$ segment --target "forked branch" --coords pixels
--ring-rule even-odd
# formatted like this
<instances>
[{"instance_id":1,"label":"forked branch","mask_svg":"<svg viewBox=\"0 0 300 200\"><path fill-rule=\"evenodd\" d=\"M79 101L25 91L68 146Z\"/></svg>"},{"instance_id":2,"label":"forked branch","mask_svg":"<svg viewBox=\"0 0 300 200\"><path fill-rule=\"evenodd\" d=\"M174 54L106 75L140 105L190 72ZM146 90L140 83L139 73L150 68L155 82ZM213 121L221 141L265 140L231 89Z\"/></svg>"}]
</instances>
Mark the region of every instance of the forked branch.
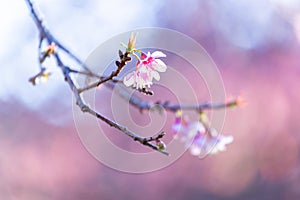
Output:
<instances>
[{"instance_id":1,"label":"forked branch","mask_svg":"<svg viewBox=\"0 0 300 200\"><path fill-rule=\"evenodd\" d=\"M84 101L81 95L86 91L97 87L102 84L112 89L116 87L116 84L122 81L115 79L128 62L131 60L129 48L124 53L119 50L119 56L120 60L116 61L116 70L111 72L109 76L104 76L93 73L85 63L67 48L58 40L54 37L45 25L36 8L33 4L31 0L25 0L29 8L40 35L38 49L40 72L34 76L29 80L35 85L37 78L46 77L50 74L45 73L45 69L41 64L51 55L53 55L55 60L71 90L81 111L89 114L101 120L107 124L117 129L134 140L163 154L168 155L168 153L165 149L164 143L160 140L164 137L165 132L159 133L158 135L151 137L142 137L131 131L126 127L111 120L89 107ZM194 110L198 112L207 109L220 109L237 105L239 101L235 100L226 103L214 104L208 103L192 105L172 104L167 101L157 102L148 102L143 100L135 95L131 95L128 91L121 88L119 91L119 95L128 101L133 106L141 111L146 110L165 109L166 111L175 112L179 110ZM90 78L96 78L97 81L80 89L75 83L71 75L73 73L78 74ZM54 44L60 50L64 52L81 66L82 70L75 70L62 61L59 51L54 50ZM44 40L48 45L48 49L42 53L41 47ZM151 91L140 89L136 89L140 92L147 94L152 94Z\"/></svg>"}]
</instances>

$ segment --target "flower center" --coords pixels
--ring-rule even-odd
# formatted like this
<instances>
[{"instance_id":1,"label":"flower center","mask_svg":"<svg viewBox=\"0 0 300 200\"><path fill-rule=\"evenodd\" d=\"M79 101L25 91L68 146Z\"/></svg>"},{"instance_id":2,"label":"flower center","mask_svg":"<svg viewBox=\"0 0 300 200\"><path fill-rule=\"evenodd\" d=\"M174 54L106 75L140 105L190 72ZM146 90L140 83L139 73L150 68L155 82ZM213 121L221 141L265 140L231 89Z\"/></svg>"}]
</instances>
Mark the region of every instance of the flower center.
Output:
<instances>
[{"instance_id":1,"label":"flower center","mask_svg":"<svg viewBox=\"0 0 300 200\"><path fill-rule=\"evenodd\" d=\"M153 62L154 59L151 57L147 58L149 59L143 61L142 64L147 65Z\"/></svg>"}]
</instances>

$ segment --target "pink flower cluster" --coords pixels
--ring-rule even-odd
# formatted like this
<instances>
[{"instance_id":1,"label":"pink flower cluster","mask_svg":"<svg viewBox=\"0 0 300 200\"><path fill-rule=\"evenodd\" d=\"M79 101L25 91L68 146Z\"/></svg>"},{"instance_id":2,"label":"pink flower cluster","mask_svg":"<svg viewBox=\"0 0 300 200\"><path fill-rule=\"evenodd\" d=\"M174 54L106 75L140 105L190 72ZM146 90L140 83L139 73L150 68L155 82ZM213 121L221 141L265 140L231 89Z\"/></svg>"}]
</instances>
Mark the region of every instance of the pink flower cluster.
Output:
<instances>
[{"instance_id":1,"label":"pink flower cluster","mask_svg":"<svg viewBox=\"0 0 300 200\"><path fill-rule=\"evenodd\" d=\"M174 134L174 138L179 140L184 143L189 149L192 155L199 156L204 156L208 154L215 154L226 150L226 145L233 142L233 136L224 136L220 134L213 128L208 128L207 124L201 120L192 122L189 121L186 116L182 116L181 110L176 112L175 122L172 128Z\"/></svg>"},{"instance_id":2,"label":"pink flower cluster","mask_svg":"<svg viewBox=\"0 0 300 200\"><path fill-rule=\"evenodd\" d=\"M128 87L132 86L133 87L137 89L142 89L148 87L149 87L154 83L152 82L153 78L160 81L160 76L158 72L165 72L167 68L166 64L158 58L162 57L166 57L166 55L160 51L155 51L151 55L149 51L147 54L141 53L141 60L137 63L136 68L138 68L134 71L126 75L123 81L124 84Z\"/></svg>"}]
</instances>

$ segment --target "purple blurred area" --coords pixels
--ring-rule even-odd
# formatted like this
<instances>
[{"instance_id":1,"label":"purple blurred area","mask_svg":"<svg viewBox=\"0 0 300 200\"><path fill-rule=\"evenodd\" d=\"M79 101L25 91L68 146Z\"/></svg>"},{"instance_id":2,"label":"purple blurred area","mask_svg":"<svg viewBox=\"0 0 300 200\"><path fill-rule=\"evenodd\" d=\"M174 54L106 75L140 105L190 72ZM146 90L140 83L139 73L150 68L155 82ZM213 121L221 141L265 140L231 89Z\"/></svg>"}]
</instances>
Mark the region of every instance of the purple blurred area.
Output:
<instances>
[{"instance_id":1,"label":"purple blurred area","mask_svg":"<svg viewBox=\"0 0 300 200\"><path fill-rule=\"evenodd\" d=\"M52 98L39 109L33 109L19 99L11 97L1 100L0 119L0 199L40 200L57 199L61 200L98 199L170 199L251 200L255 199L270 200L300 200L300 194L300 122L300 94L299 90L300 72L300 2L295 0L245 1L203 1L193 0L189 1L167 0L152 8L156 26L177 30L191 37L204 47L218 66L224 82L227 96L241 96L247 100L246 105L240 108L228 109L223 132L233 135L235 139L226 152L200 159L194 157L187 152L171 166L155 172L144 174L129 174L116 171L105 166L92 157L86 150L78 137L72 117L71 100L71 92L62 82L63 98ZM122 141L133 146L138 145L122 135ZM64 123L53 123L50 118L60 118ZM40 87L47 94L47 83ZM142 1L145 10L150 2ZM36 34L36 28L32 26L32 35ZM26 67L37 67L33 63ZM32 53L36 55L36 49L32 49ZM25 79L23 84L30 84ZM38 103L39 97L32 104ZM137 117L144 117L137 112ZM70 7L75 5L68 1ZM89 39L89 35L81 35ZM170 117L168 124L174 119ZM55 30L55 24L50 25ZM170 127L165 128L171 132ZM135 2L129 1L129 5ZM16 68L20 66L8 66ZM93 3L88 1L88 5Z\"/></svg>"}]
</instances>

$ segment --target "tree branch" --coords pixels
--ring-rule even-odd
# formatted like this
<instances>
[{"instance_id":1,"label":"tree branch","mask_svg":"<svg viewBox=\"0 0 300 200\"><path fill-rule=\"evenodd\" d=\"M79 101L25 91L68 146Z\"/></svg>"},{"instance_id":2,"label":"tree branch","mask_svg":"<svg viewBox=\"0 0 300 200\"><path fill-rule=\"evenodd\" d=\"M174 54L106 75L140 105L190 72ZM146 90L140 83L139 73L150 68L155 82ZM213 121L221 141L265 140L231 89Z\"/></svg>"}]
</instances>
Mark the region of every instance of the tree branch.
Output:
<instances>
[{"instance_id":1,"label":"tree branch","mask_svg":"<svg viewBox=\"0 0 300 200\"><path fill-rule=\"evenodd\" d=\"M25 0L27 3L31 12L33 19L39 31L40 35L38 48L40 72L29 80L34 84L36 79L37 78L44 75L45 69L42 64L50 55L52 52L56 61L57 65L61 70L64 76L65 80L68 84L76 100L76 103L82 112L88 113L101 120L112 127L117 129L134 140L159 152L168 155L168 152L164 150L161 140L166 133L163 132L154 137L142 137L131 131L126 127L111 120L102 115L88 106L81 97L81 93L103 84L111 89L117 88L119 95L126 100L133 106L140 110L141 112L145 110L160 110L164 109L170 112L175 112L179 110L195 110L197 113L207 109L221 109L238 105L239 103L238 99L218 104L207 103L199 104L172 104L168 101L161 101L155 102L145 101L133 94L133 95L127 90L116 85L122 81L114 79L131 59L130 54L126 49L125 53L119 50L119 61L116 61L117 69L108 76L101 76L94 73L76 56L52 35L47 27L43 24L43 20L38 13L31 0ZM85 71L76 70L65 64L61 59L59 52L49 49L45 52L41 52L41 48L43 40L47 40L48 45L54 44L82 67ZM71 73L76 73L87 77L88 78L96 78L99 80L82 88L77 87L71 76ZM142 93L152 95L152 91L144 90L136 90ZM156 144L152 143L156 141Z\"/></svg>"},{"instance_id":2,"label":"tree branch","mask_svg":"<svg viewBox=\"0 0 300 200\"><path fill-rule=\"evenodd\" d=\"M119 55L120 61L116 61L115 63L117 67L117 69L111 73L108 77L101 77L100 80L87 86L83 88L79 89L79 93L86 91L99 86L100 85L110 80L111 80L115 82L119 82L120 81L115 81L112 79L117 76L118 76L121 71L125 66L127 62L131 61L131 57L129 57L130 52L125 52L123 55L123 53L120 49L119 51Z\"/></svg>"},{"instance_id":3,"label":"tree branch","mask_svg":"<svg viewBox=\"0 0 300 200\"><path fill-rule=\"evenodd\" d=\"M60 57L58 52L55 52L54 54L58 67L60 67L64 75L65 79L73 93L73 94L76 99L76 103L80 108L84 112L86 112L94 116L103 121L109 125L119 130L136 141L157 151L166 155L169 153L150 142L152 141L147 141L147 138L139 136L125 127L105 117L92 109L87 105L84 102L77 87L75 85L73 80L70 75L71 71L70 68L65 65L62 61ZM49 45L53 42L59 46L63 50L72 58L78 62L80 59L79 59L63 47L59 41L55 39L43 23L43 21L39 15L31 0L25 0L27 3L32 14L33 18L40 33L40 37L43 39L46 39ZM112 75L107 78L103 79L105 82L118 74L118 69L116 72L112 73ZM91 71L87 67L83 67L88 71ZM79 63L84 64L80 62Z\"/></svg>"},{"instance_id":4,"label":"tree branch","mask_svg":"<svg viewBox=\"0 0 300 200\"><path fill-rule=\"evenodd\" d=\"M241 100L239 99L235 99L222 103L213 104L208 102L200 104L172 104L168 101L160 102L161 101L153 102L149 101L145 101L137 96L133 94L121 87L117 88L118 95L123 98L127 101L133 106L140 110L141 112L145 110L158 110L165 109L166 111L175 112L179 110L194 110L198 112L205 110L220 109L237 106ZM105 86L112 88L110 89L112 89L116 87L115 83L110 83Z\"/></svg>"}]
</instances>

